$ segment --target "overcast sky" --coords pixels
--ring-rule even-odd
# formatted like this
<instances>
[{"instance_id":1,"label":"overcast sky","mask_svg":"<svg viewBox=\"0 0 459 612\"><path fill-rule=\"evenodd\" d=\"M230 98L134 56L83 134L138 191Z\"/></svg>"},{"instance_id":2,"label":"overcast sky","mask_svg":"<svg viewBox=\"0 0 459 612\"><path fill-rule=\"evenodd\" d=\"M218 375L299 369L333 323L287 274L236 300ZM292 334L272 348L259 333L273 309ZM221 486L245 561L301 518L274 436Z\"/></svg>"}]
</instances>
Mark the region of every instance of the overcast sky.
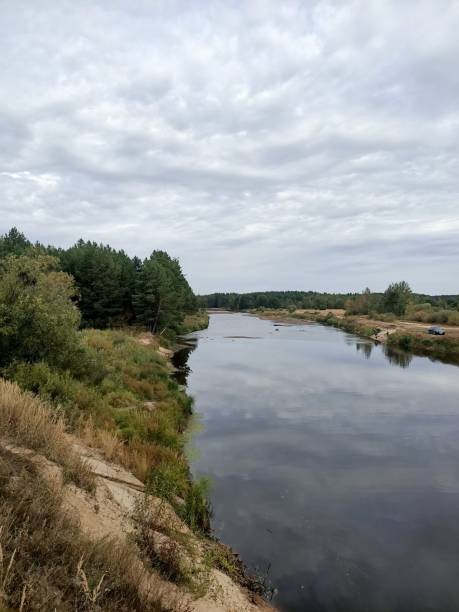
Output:
<instances>
[{"instance_id":1,"label":"overcast sky","mask_svg":"<svg viewBox=\"0 0 459 612\"><path fill-rule=\"evenodd\" d=\"M307 289L340 291L383 288L391 281L406 279L416 291L459 293L459 2L455 0L217 1L85 0L0 0L0 232L15 225L32 239L67 247L81 237L107 243L142 257L159 247L179 258L193 288L199 293L221 290Z\"/></svg>"}]
</instances>

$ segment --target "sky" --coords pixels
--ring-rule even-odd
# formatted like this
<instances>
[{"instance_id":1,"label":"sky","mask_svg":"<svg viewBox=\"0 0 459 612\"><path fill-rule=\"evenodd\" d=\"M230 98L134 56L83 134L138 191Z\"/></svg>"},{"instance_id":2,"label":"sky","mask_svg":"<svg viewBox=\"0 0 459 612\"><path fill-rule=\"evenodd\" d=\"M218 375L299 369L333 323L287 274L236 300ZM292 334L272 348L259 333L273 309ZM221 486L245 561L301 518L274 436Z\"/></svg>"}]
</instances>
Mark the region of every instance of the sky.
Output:
<instances>
[{"instance_id":1,"label":"sky","mask_svg":"<svg viewBox=\"0 0 459 612\"><path fill-rule=\"evenodd\" d=\"M459 293L459 0L252 0L248 1L54 0L0 0L0 234L15 225L32 240L68 247L81 237L105 243L145 258L154 249L164 249L178 258L195 292L297 289L328 291L382 290L390 282L406 279L416 292Z\"/></svg>"}]
</instances>

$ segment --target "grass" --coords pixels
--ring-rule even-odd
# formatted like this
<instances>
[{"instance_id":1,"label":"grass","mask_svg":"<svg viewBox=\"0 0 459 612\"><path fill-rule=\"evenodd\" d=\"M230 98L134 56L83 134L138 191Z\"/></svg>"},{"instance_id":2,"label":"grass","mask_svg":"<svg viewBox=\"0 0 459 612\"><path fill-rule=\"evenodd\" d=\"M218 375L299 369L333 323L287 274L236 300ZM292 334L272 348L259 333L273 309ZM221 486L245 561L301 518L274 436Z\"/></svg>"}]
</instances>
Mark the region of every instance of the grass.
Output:
<instances>
[{"instance_id":1,"label":"grass","mask_svg":"<svg viewBox=\"0 0 459 612\"><path fill-rule=\"evenodd\" d=\"M199 312L185 316L185 318L180 327L179 332L182 335L207 328L209 324L209 317L206 310L200 310Z\"/></svg>"},{"instance_id":2,"label":"grass","mask_svg":"<svg viewBox=\"0 0 459 612\"><path fill-rule=\"evenodd\" d=\"M77 524L63 511L60 491L52 487L42 479L31 463L5 451L0 451L0 604L8 609L34 611L57 610L61 612L82 611L135 611L158 612L165 611L159 592L142 590L141 570L134 546L117 544L109 541L91 542L82 535Z\"/></svg>"},{"instance_id":3,"label":"grass","mask_svg":"<svg viewBox=\"0 0 459 612\"><path fill-rule=\"evenodd\" d=\"M354 317L349 316L341 318L336 317L331 313L329 311L326 315L316 314L313 319L320 323L342 329L347 332L371 338L381 331L380 328L367 325L361 323Z\"/></svg>"},{"instance_id":4,"label":"grass","mask_svg":"<svg viewBox=\"0 0 459 612\"><path fill-rule=\"evenodd\" d=\"M208 499L209 483L208 479L190 480L187 466L185 462L177 462L171 463L165 463L150 471L150 476L147 482L147 491L151 494L167 501L172 505L180 518L195 531L206 534L210 533L210 520L212 512Z\"/></svg>"},{"instance_id":5,"label":"grass","mask_svg":"<svg viewBox=\"0 0 459 612\"><path fill-rule=\"evenodd\" d=\"M61 416L57 415L45 404L38 398L29 393L22 392L17 384L0 379L0 434L2 438L19 445L36 451L62 466L66 478L89 491L94 489L94 478L88 467L74 453L65 433L65 425Z\"/></svg>"}]
</instances>

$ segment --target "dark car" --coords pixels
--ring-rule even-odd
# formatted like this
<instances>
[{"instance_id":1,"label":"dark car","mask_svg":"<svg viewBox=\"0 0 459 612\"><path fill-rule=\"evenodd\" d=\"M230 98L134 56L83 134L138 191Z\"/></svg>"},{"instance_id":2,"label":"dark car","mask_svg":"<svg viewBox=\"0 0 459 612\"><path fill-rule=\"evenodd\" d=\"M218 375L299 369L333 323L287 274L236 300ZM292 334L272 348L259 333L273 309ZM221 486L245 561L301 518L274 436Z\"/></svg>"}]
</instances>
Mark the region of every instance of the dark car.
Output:
<instances>
[{"instance_id":1,"label":"dark car","mask_svg":"<svg viewBox=\"0 0 459 612\"><path fill-rule=\"evenodd\" d=\"M430 326L432 327L428 328L428 333L434 335L445 335L446 332L445 331L442 327L436 326Z\"/></svg>"}]
</instances>

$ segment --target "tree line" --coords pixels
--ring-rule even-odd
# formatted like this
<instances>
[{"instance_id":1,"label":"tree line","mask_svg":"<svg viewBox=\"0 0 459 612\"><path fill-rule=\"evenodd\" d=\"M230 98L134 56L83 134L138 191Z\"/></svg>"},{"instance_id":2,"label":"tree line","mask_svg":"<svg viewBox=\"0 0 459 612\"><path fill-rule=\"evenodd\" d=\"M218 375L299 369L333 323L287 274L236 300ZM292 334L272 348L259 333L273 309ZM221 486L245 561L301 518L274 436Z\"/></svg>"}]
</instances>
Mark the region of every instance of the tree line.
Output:
<instances>
[{"instance_id":1,"label":"tree line","mask_svg":"<svg viewBox=\"0 0 459 612\"><path fill-rule=\"evenodd\" d=\"M209 308L222 308L235 311L259 308L275 309L279 308L296 309L302 308L307 309L344 308L346 300L357 295L351 293L345 294L321 293L310 291L266 291L268 292L234 293L215 293L197 297L201 306Z\"/></svg>"},{"instance_id":2,"label":"tree line","mask_svg":"<svg viewBox=\"0 0 459 612\"><path fill-rule=\"evenodd\" d=\"M68 276L66 290L81 313L81 325L85 327L107 328L122 325L140 324L148 327L152 332L177 331L186 314L196 312L198 305L197 300L184 275L178 260L169 256L165 251L155 250L144 261L136 257L130 257L122 250L116 250L109 246L81 239L69 249L58 248L31 242L24 234L13 228L0 238L0 286L4 285L7 278L12 288L16 283L16 294L22 288L41 287L40 274L48 278L48 283L63 282L63 274ZM14 294L6 292L3 299Z\"/></svg>"},{"instance_id":3,"label":"tree line","mask_svg":"<svg viewBox=\"0 0 459 612\"><path fill-rule=\"evenodd\" d=\"M434 309L457 310L459 306L459 295L442 295L434 296L413 293L406 280L389 285L385 292L371 292L368 287L361 293L323 293L311 291L275 291L243 293L215 293L207 295L198 296L199 303L202 307L213 308L221 308L234 311L257 309L287 309L291 311L298 309L344 309L350 314L391 313L398 316L404 316L408 307L415 305Z\"/></svg>"}]
</instances>

